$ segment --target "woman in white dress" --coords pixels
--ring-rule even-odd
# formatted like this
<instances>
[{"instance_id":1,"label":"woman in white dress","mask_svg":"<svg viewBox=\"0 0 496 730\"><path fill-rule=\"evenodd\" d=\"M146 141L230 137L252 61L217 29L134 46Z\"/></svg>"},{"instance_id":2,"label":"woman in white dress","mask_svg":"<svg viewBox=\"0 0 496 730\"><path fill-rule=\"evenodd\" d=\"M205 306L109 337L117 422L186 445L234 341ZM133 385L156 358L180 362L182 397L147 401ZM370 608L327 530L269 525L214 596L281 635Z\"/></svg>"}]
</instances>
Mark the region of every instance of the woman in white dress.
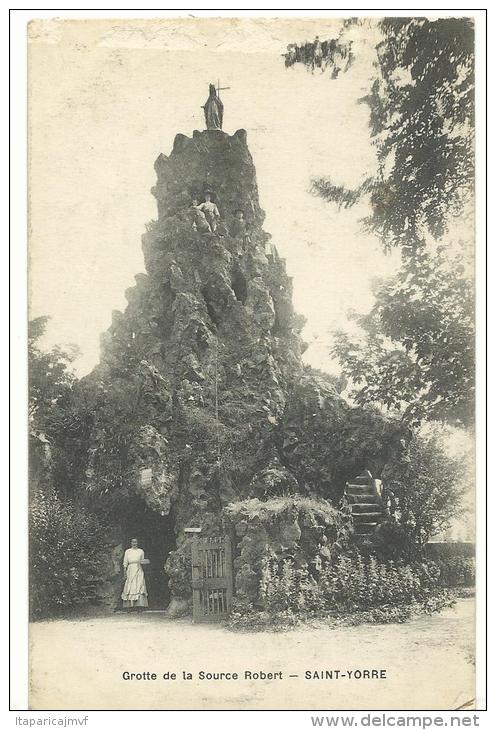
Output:
<instances>
[{"instance_id":1,"label":"woman in white dress","mask_svg":"<svg viewBox=\"0 0 496 730\"><path fill-rule=\"evenodd\" d=\"M144 573L142 565L144 560L144 551L138 547L138 542L136 538L131 539L131 547L126 550L124 554L123 565L126 577L125 584L121 596L123 603L123 607L130 609L135 608L142 609L148 606L147 592Z\"/></svg>"}]
</instances>

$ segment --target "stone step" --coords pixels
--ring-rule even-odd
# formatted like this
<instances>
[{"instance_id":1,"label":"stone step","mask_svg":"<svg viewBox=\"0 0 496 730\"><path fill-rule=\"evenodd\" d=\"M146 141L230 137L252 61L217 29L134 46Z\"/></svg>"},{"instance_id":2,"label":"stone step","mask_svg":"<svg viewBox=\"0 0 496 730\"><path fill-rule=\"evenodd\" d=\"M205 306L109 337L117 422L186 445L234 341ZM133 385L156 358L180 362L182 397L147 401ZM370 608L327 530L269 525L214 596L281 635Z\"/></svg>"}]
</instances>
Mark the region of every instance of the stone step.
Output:
<instances>
[{"instance_id":1,"label":"stone step","mask_svg":"<svg viewBox=\"0 0 496 730\"><path fill-rule=\"evenodd\" d=\"M371 495L365 494L346 494L344 495L348 498L349 502L352 506L356 504L367 504L382 505L382 501L378 494Z\"/></svg>"},{"instance_id":2,"label":"stone step","mask_svg":"<svg viewBox=\"0 0 496 730\"><path fill-rule=\"evenodd\" d=\"M374 517L369 517L365 519L354 519L354 525L361 525L359 526L370 525L375 526L378 524L378 520Z\"/></svg>"},{"instance_id":3,"label":"stone step","mask_svg":"<svg viewBox=\"0 0 496 730\"><path fill-rule=\"evenodd\" d=\"M382 512L374 511L376 512L358 513L353 513L353 520L357 522L372 521L378 522L383 516Z\"/></svg>"},{"instance_id":4,"label":"stone step","mask_svg":"<svg viewBox=\"0 0 496 730\"><path fill-rule=\"evenodd\" d=\"M378 494L372 485L360 485L347 483L345 491L351 491L355 493L363 493Z\"/></svg>"},{"instance_id":5,"label":"stone step","mask_svg":"<svg viewBox=\"0 0 496 730\"><path fill-rule=\"evenodd\" d=\"M351 515L355 533L359 537L367 542L368 536L373 536L377 528L383 521L385 514L384 504L381 496L377 491L375 483L372 479L370 472L366 471L360 475L353 478L353 482L346 482L344 496L351 508Z\"/></svg>"},{"instance_id":6,"label":"stone step","mask_svg":"<svg viewBox=\"0 0 496 730\"><path fill-rule=\"evenodd\" d=\"M363 502L356 504L352 503L350 506L353 514L364 513L374 513L383 514L383 510L382 505L378 502Z\"/></svg>"},{"instance_id":7,"label":"stone step","mask_svg":"<svg viewBox=\"0 0 496 730\"><path fill-rule=\"evenodd\" d=\"M371 482L371 477L367 475L360 475L354 478L356 484L360 484L365 485L365 484L369 485Z\"/></svg>"},{"instance_id":8,"label":"stone step","mask_svg":"<svg viewBox=\"0 0 496 730\"><path fill-rule=\"evenodd\" d=\"M361 535L369 535L373 533L377 527L377 523L359 523L355 525L355 533L360 536Z\"/></svg>"},{"instance_id":9,"label":"stone step","mask_svg":"<svg viewBox=\"0 0 496 730\"><path fill-rule=\"evenodd\" d=\"M345 490L345 494L348 495L359 496L359 495L371 497L376 497L377 493L367 488L362 489L362 488L354 486L350 486Z\"/></svg>"}]
</instances>

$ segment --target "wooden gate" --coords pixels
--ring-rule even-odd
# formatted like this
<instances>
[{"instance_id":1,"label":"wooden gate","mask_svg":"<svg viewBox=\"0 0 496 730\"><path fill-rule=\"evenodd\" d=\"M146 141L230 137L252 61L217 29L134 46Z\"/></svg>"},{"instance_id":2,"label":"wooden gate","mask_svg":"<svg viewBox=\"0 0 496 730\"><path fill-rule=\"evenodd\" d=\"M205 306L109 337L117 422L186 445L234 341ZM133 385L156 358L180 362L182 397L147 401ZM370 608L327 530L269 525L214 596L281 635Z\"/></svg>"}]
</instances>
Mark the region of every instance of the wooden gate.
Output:
<instances>
[{"instance_id":1,"label":"wooden gate","mask_svg":"<svg viewBox=\"0 0 496 730\"><path fill-rule=\"evenodd\" d=\"M218 537L199 537L195 536L192 540L192 577L193 599L193 622L213 622L225 619L231 611L232 597L232 557L230 540L228 536Z\"/></svg>"}]
</instances>

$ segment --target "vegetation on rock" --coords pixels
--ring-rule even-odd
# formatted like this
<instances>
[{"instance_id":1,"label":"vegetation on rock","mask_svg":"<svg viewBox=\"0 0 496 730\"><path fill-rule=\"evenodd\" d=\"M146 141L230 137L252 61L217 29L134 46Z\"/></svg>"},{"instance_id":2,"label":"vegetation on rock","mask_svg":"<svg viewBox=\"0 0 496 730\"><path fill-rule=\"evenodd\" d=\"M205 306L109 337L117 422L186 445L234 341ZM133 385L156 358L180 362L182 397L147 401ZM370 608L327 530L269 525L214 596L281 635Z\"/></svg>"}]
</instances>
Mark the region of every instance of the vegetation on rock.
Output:
<instances>
[{"instance_id":1,"label":"vegetation on rock","mask_svg":"<svg viewBox=\"0 0 496 730\"><path fill-rule=\"evenodd\" d=\"M351 530L350 520L343 512L333 506L326 500L295 495L274 497L264 500L253 498L228 505L224 511L228 524L233 528L236 549L234 564L236 580L236 592L238 601L262 607L271 601L272 591L268 584L272 581L274 585L281 569L283 582L301 576L303 582L311 581L323 564L344 548ZM298 592L292 589L285 598L292 605L292 601L298 601Z\"/></svg>"}]
</instances>

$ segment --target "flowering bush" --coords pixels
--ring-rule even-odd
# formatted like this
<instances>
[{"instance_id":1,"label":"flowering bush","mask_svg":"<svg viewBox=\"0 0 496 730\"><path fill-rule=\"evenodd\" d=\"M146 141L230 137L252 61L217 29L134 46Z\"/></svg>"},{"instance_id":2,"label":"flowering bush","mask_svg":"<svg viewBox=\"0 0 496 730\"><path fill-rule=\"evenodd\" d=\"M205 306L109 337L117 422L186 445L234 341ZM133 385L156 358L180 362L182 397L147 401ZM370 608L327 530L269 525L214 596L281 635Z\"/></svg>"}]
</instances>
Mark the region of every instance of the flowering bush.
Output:
<instances>
[{"instance_id":1,"label":"flowering bush","mask_svg":"<svg viewBox=\"0 0 496 730\"><path fill-rule=\"evenodd\" d=\"M320 579L319 586L324 601L330 607L352 610L361 610L384 605L395 606L406 604L419 600L425 600L436 588L439 578L439 570L434 563L423 563L405 564L400 561L378 562L374 556L364 557L360 554L339 556L336 562L327 566Z\"/></svg>"},{"instance_id":2,"label":"flowering bush","mask_svg":"<svg viewBox=\"0 0 496 730\"><path fill-rule=\"evenodd\" d=\"M96 600L98 588L105 578L105 554L106 544L103 527L96 516L90 513L80 505L61 501L54 491L40 491L34 498L30 507L30 595L31 613L34 618L52 614L62 609Z\"/></svg>"},{"instance_id":3,"label":"flowering bush","mask_svg":"<svg viewBox=\"0 0 496 730\"><path fill-rule=\"evenodd\" d=\"M297 567L292 559L277 560L269 557L265 559L260 582L259 594L263 602L262 611L251 603L238 601L229 622L229 627L236 630L283 629L288 628L309 617L329 619L338 625L343 622L352 624L367 622L382 623L403 622L420 613L433 613L453 602L453 596L447 591L440 589L440 567L432 561L407 564L400 561L379 562L375 556L364 556L357 552L337 555L335 559L321 566L316 577L305 567Z\"/></svg>"},{"instance_id":4,"label":"flowering bush","mask_svg":"<svg viewBox=\"0 0 496 730\"><path fill-rule=\"evenodd\" d=\"M291 612L296 614L317 610L322 607L322 603L318 583L306 568L296 568L291 560L287 559L278 564L275 560L267 560L262 570L262 577L260 583L260 594L266 611L270 614L274 614Z\"/></svg>"}]
</instances>

